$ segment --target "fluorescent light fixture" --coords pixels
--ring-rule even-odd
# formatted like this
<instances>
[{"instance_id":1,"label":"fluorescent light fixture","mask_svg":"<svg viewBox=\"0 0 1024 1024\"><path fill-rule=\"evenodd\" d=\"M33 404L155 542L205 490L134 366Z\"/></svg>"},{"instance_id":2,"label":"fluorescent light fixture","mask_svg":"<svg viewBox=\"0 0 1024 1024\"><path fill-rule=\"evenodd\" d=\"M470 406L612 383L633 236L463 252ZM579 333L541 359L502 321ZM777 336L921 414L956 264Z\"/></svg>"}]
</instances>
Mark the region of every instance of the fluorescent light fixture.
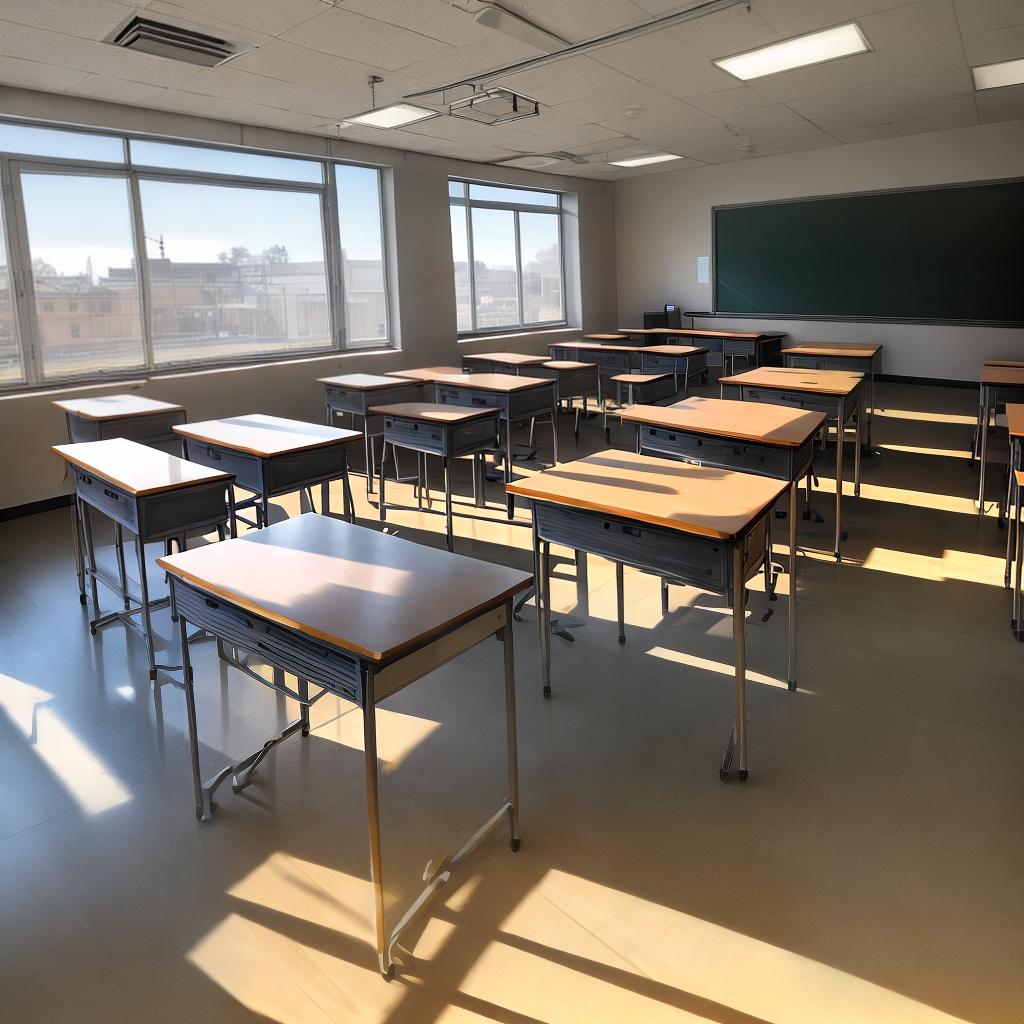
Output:
<instances>
[{"instance_id":1,"label":"fluorescent light fixture","mask_svg":"<svg viewBox=\"0 0 1024 1024\"><path fill-rule=\"evenodd\" d=\"M972 68L976 89L981 90L1002 87L1019 84L1024 84L1024 58L1016 59Z\"/></svg>"},{"instance_id":2,"label":"fluorescent light fixture","mask_svg":"<svg viewBox=\"0 0 1024 1024\"><path fill-rule=\"evenodd\" d=\"M642 166L681 159L679 155L674 154L660 153L618 160L608 161L610 165L625 167L635 167Z\"/></svg>"},{"instance_id":3,"label":"fluorescent light fixture","mask_svg":"<svg viewBox=\"0 0 1024 1024\"><path fill-rule=\"evenodd\" d=\"M561 38L542 29L533 23L491 3L486 3L474 13L473 18L477 23L517 39L538 50L551 53L565 49L569 44Z\"/></svg>"},{"instance_id":4,"label":"fluorescent light fixture","mask_svg":"<svg viewBox=\"0 0 1024 1024\"><path fill-rule=\"evenodd\" d=\"M439 116L439 111L407 103L397 103L392 105L371 110L360 114L345 118L343 125L357 125L385 129L400 128L413 123Z\"/></svg>"},{"instance_id":5,"label":"fluorescent light fixture","mask_svg":"<svg viewBox=\"0 0 1024 1024\"><path fill-rule=\"evenodd\" d=\"M714 61L717 66L738 78L745 81L870 50L870 45L855 22L767 46L742 54Z\"/></svg>"}]
</instances>

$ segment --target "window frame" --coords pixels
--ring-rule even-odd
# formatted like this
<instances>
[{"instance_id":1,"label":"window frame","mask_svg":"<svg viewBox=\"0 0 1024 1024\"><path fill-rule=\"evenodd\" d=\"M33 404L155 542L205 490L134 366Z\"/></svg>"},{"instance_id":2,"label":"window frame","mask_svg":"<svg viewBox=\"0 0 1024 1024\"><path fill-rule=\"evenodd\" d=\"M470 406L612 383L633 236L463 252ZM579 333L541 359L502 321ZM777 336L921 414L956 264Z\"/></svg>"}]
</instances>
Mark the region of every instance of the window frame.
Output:
<instances>
[{"instance_id":1,"label":"window frame","mask_svg":"<svg viewBox=\"0 0 1024 1024\"><path fill-rule=\"evenodd\" d=\"M449 181L449 208L463 206L467 244L467 268L471 329L457 331L459 340L535 330L548 330L568 326L566 313L564 228L563 219L563 196L558 190L529 188L501 183L451 177ZM518 309L518 323L482 329L477 326L477 299L472 222L472 209L493 209L513 212ZM559 275L562 315L561 319L525 323L523 319L523 280L520 223L520 213L538 213L553 217L557 220L559 251ZM472 199L471 185L512 188L521 191L540 192L557 196L556 206L490 200ZM452 183L463 185L463 195L451 196Z\"/></svg>"},{"instance_id":2,"label":"window frame","mask_svg":"<svg viewBox=\"0 0 1024 1024\"><path fill-rule=\"evenodd\" d=\"M336 353L386 349L394 346L393 317L383 165L159 135L2 116L0 123L114 137L122 143L123 161L108 162L0 151L0 191L13 313L14 336L21 367L21 380L0 383L0 394L52 389L177 373L288 361L321 359ZM149 180L319 194L324 250L324 274L331 345L313 348L159 364L154 357L152 305L140 183ZM20 177L21 173L47 173L89 177L121 177L127 179L134 257L136 261L144 363L130 369L97 370L75 375L44 376L29 239ZM351 165L376 171L385 313L386 338L354 343L348 337L343 261L335 195L337 165ZM320 164L323 170L321 183L168 168L132 163L130 142L134 140L174 144L260 156L286 157Z\"/></svg>"}]
</instances>

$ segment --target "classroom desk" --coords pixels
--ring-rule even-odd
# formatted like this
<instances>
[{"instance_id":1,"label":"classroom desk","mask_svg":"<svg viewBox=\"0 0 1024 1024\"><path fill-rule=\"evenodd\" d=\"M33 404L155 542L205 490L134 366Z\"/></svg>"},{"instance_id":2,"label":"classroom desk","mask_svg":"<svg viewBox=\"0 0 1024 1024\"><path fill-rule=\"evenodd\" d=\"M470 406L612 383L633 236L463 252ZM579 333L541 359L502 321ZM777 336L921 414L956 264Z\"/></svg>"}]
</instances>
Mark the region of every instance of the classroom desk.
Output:
<instances>
[{"instance_id":1,"label":"classroom desk","mask_svg":"<svg viewBox=\"0 0 1024 1024\"><path fill-rule=\"evenodd\" d=\"M622 420L637 424L637 453L673 457L689 463L755 474L785 481L789 486L789 553L790 591L788 633L788 684L791 691L796 689L797 508L800 482L811 470L814 438L825 422L824 413L786 409L780 406L693 397L667 407L638 406L623 413ZM668 611L668 581L662 580L662 612Z\"/></svg>"},{"instance_id":2,"label":"classroom desk","mask_svg":"<svg viewBox=\"0 0 1024 1024\"><path fill-rule=\"evenodd\" d=\"M453 375L462 375L463 371L460 367L448 366L435 366L399 371L388 371L385 375L391 377L399 377L404 379L420 381L425 386L424 398L428 398L432 401L436 401L436 383L438 379Z\"/></svg>"},{"instance_id":3,"label":"classroom desk","mask_svg":"<svg viewBox=\"0 0 1024 1024\"><path fill-rule=\"evenodd\" d=\"M445 498L446 542L449 551L454 549L450 459L474 455L474 492L477 505L482 505L483 480L482 455L500 448L500 410L496 408L474 408L441 404L412 402L374 406L371 411L384 419L384 444L381 461L379 504L380 521L386 521L386 505L383 468L388 444L416 452L418 456L435 455L442 459ZM422 491L418 499L422 502Z\"/></svg>"},{"instance_id":4,"label":"classroom desk","mask_svg":"<svg viewBox=\"0 0 1024 1024\"><path fill-rule=\"evenodd\" d=\"M347 445L362 438L361 432L265 415L253 414L176 426L174 430L185 438L186 458L199 464L232 472L236 478L236 485L252 493L253 497L236 504L236 520L238 509L253 507L256 514L256 529L269 526L269 498L305 489L311 506L312 499L308 489L317 484L321 486L322 514L330 515L329 482L340 479L343 484L344 516L355 519L348 471Z\"/></svg>"},{"instance_id":5,"label":"classroom desk","mask_svg":"<svg viewBox=\"0 0 1024 1024\"><path fill-rule=\"evenodd\" d=\"M640 352L640 373L650 373L671 372L674 377L674 392L679 393L679 378L682 377L683 385L682 390L685 396L691 379L700 376L705 382L708 374L707 367L708 348L703 347L666 344L656 344L643 347Z\"/></svg>"},{"instance_id":6,"label":"classroom desk","mask_svg":"<svg viewBox=\"0 0 1024 1024\"><path fill-rule=\"evenodd\" d=\"M325 396L327 424L333 427L336 414L351 415L355 427L355 417L360 417L364 443L364 451L368 498L373 492L373 481L376 463L373 439L380 434L373 431L368 412L370 406L376 404L417 401L421 399L424 386L423 381L399 380L394 377L360 373L355 373L319 379L325 386Z\"/></svg>"},{"instance_id":7,"label":"classroom desk","mask_svg":"<svg viewBox=\"0 0 1024 1024\"><path fill-rule=\"evenodd\" d=\"M980 516L984 513L989 424L1000 404L1024 401L1024 367L1011 366L997 363L986 364L981 368L980 379L978 426L979 470L978 508Z\"/></svg>"},{"instance_id":8,"label":"classroom desk","mask_svg":"<svg viewBox=\"0 0 1024 1024\"><path fill-rule=\"evenodd\" d=\"M462 355L462 372L477 372L519 374L525 369L530 370L545 363L549 357L542 355L533 355L509 352L494 352L490 353L471 353Z\"/></svg>"},{"instance_id":9,"label":"classroom desk","mask_svg":"<svg viewBox=\"0 0 1024 1024\"><path fill-rule=\"evenodd\" d=\"M1009 441L1009 465L1007 497L1007 543L1004 573L1004 585L1009 588L1011 583L1011 565L1016 560L1016 575L1011 626L1016 631L1019 639L1024 633L1024 623L1020 623L1020 596L1022 585L1021 575L1024 564L1024 553L1021 549L1020 527L1021 505L1024 500L1024 493L1021 489L1021 480L1024 473L1024 404L1006 403L1006 413ZM1010 517L1010 509L1016 509L1015 516Z\"/></svg>"},{"instance_id":10,"label":"classroom desk","mask_svg":"<svg viewBox=\"0 0 1024 1024\"><path fill-rule=\"evenodd\" d=\"M162 558L178 611L196 815L203 822L214 814L213 792L229 776L237 793L248 785L258 764L270 750L293 733L309 734L309 707L327 692L357 704L362 709L364 760L371 880L374 892L375 942L380 972L393 977L401 934L462 861L497 827L507 820L512 851L520 848L514 664L511 599L531 582L527 573L437 550L325 517L307 514L235 540ZM385 929L375 709L381 702L443 664L493 636L503 644L507 794L489 820L455 852L432 864L425 888L387 935ZM274 682L267 681L240 658L227 659L256 680L300 702L300 717L251 755L225 767L205 783L201 773L193 672L188 652L187 621L217 637L219 650L238 649L275 668ZM286 685L286 672L297 677L295 690ZM310 697L310 683L319 691Z\"/></svg>"},{"instance_id":11,"label":"classroom desk","mask_svg":"<svg viewBox=\"0 0 1024 1024\"><path fill-rule=\"evenodd\" d=\"M582 412L584 416L588 415L588 397L592 394L596 397L599 391L598 368L596 363L571 360L547 360L538 366L530 367L530 376L555 380L556 402L567 401L571 404L576 397L582 400ZM579 434L580 407L574 410L574 437L578 442Z\"/></svg>"},{"instance_id":12,"label":"classroom desk","mask_svg":"<svg viewBox=\"0 0 1024 1024\"><path fill-rule=\"evenodd\" d=\"M592 341L600 343L617 343L629 340L629 335L620 333L590 333L581 335L581 340L586 341Z\"/></svg>"},{"instance_id":13,"label":"classroom desk","mask_svg":"<svg viewBox=\"0 0 1024 1024\"><path fill-rule=\"evenodd\" d=\"M836 484L834 556L837 562L841 560L841 518L843 483L843 464L846 424L854 419L856 432L854 496L860 496L861 437L864 375L845 371L763 367L732 376L720 377L721 397L737 393L741 401L752 401L823 412L836 424L837 446L835 476Z\"/></svg>"},{"instance_id":14,"label":"classroom desk","mask_svg":"<svg viewBox=\"0 0 1024 1024\"><path fill-rule=\"evenodd\" d=\"M672 373L639 373L632 372L615 375L609 379L616 387L615 405L611 414L622 418L622 414L627 408L637 404L654 405L676 396L676 381ZM606 442L610 442L609 408L605 406L603 413L604 418L603 422Z\"/></svg>"},{"instance_id":15,"label":"classroom desk","mask_svg":"<svg viewBox=\"0 0 1024 1024\"><path fill-rule=\"evenodd\" d=\"M233 474L206 468L131 440L116 438L52 446L52 450L70 466L75 476L76 517L82 522L94 616L90 623L91 634L115 620L132 629L139 629L131 616L140 615L144 624L141 630L147 645L150 679L156 679L158 668L173 670L181 667L156 664L150 612L169 603L167 599L150 602L145 543L164 541L168 549L172 540L183 550L188 532L201 529L222 531L224 523L234 523ZM113 520L119 580L115 580L97 567L90 514L93 508ZM140 578L141 597L135 597L129 592L123 545L123 530L134 534ZM120 595L124 609L101 616L96 581L102 582Z\"/></svg>"},{"instance_id":16,"label":"classroom desk","mask_svg":"<svg viewBox=\"0 0 1024 1024\"><path fill-rule=\"evenodd\" d=\"M544 695L550 696L550 543L611 559L616 565L620 643L624 641L623 565L723 596L732 609L736 657L736 707L733 731L720 771L727 779L735 760L741 781L747 779L745 630L744 595L746 581L757 573L764 561L769 517L786 484L782 481L615 450L607 450L513 483L509 489L533 503L534 556Z\"/></svg>"},{"instance_id":17,"label":"classroom desk","mask_svg":"<svg viewBox=\"0 0 1024 1024\"><path fill-rule=\"evenodd\" d=\"M709 351L708 365L719 366L725 371L727 361L733 361L730 370L734 369L736 358L752 359L756 367L780 363L781 340L787 336L784 332L749 332L686 328L621 328L632 336L656 340L660 336L668 342L672 339L690 338L707 347Z\"/></svg>"},{"instance_id":18,"label":"classroom desk","mask_svg":"<svg viewBox=\"0 0 1024 1024\"><path fill-rule=\"evenodd\" d=\"M623 345L590 341L578 341L574 342L561 342L549 344L548 349L552 361L565 361L584 360L596 364L598 368L598 404L603 405L605 398L605 387L614 375L630 372L634 367L639 365L639 354L643 346L633 345ZM614 386L609 391L614 392Z\"/></svg>"},{"instance_id":19,"label":"classroom desk","mask_svg":"<svg viewBox=\"0 0 1024 1024\"><path fill-rule=\"evenodd\" d=\"M1024 529L1021 524L1024 520L1024 470L1014 470L1014 478L1017 497L1015 522L1016 576L1012 609L1011 627L1014 631L1018 641L1024 641L1024 598L1022 594L1024 590Z\"/></svg>"},{"instance_id":20,"label":"classroom desk","mask_svg":"<svg viewBox=\"0 0 1024 1024\"><path fill-rule=\"evenodd\" d=\"M875 375L883 345L879 343L856 344L844 343L817 342L805 343L782 349L783 366L824 370L842 370L864 373L867 379L866 432L865 446L870 450L875 402Z\"/></svg>"},{"instance_id":21,"label":"classroom desk","mask_svg":"<svg viewBox=\"0 0 1024 1024\"><path fill-rule=\"evenodd\" d=\"M182 455L182 441L173 431L173 425L186 421L186 412L183 406L146 398L137 394L128 393L87 398L53 401L54 405L65 413L69 443L81 443L119 437L136 441L176 455ZM76 567L81 604L86 604L84 547L83 528L76 505L76 513L73 521Z\"/></svg>"}]
</instances>

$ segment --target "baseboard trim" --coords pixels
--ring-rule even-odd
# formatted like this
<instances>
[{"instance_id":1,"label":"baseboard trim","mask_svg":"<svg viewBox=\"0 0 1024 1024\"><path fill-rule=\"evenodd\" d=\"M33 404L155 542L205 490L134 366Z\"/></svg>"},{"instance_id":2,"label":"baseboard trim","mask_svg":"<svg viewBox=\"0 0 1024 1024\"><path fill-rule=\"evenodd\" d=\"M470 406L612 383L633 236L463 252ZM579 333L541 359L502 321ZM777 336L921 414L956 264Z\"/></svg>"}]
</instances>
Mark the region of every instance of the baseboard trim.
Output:
<instances>
[{"instance_id":1,"label":"baseboard trim","mask_svg":"<svg viewBox=\"0 0 1024 1024\"><path fill-rule=\"evenodd\" d=\"M56 497L0 509L0 523L15 519L73 506L74 496L67 494Z\"/></svg>"}]
</instances>

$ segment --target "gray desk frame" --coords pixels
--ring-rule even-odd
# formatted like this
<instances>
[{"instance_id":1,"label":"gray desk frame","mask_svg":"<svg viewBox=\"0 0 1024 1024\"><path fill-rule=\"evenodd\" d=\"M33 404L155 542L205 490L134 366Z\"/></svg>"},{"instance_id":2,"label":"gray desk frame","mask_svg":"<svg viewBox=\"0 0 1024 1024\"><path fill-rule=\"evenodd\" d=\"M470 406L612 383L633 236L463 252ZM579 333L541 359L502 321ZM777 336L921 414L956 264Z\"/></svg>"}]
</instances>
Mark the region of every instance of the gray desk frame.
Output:
<instances>
[{"instance_id":1,"label":"gray desk frame","mask_svg":"<svg viewBox=\"0 0 1024 1024\"><path fill-rule=\"evenodd\" d=\"M568 362L586 363L586 368L582 367L569 370L543 365L530 367L530 376L555 380L556 402L567 401L571 412L573 399L579 397L582 402L582 415L588 417L588 397L592 395L597 398L600 392L598 369L596 363L589 363L584 359L572 359ZM574 439L578 442L579 434L580 409L576 407L574 417Z\"/></svg>"},{"instance_id":2,"label":"gray desk frame","mask_svg":"<svg viewBox=\"0 0 1024 1024\"><path fill-rule=\"evenodd\" d=\"M736 667L736 708L733 728L720 769L721 778L728 779L735 763L741 782L748 778L745 692L746 678L745 643L745 585L764 563L772 507L767 509L756 522L732 542L647 523L626 515L615 515L543 499L529 498L533 513L533 550L544 697L551 696L550 544L554 543L574 549L578 557L593 554L616 563L620 644L625 642L624 623L623 567L627 565L638 570L722 596L732 609Z\"/></svg>"},{"instance_id":3,"label":"gray desk frame","mask_svg":"<svg viewBox=\"0 0 1024 1024\"><path fill-rule=\"evenodd\" d=\"M724 371L727 359L733 359L733 366L730 373L734 370L736 357L752 358L754 367L768 365L769 356L777 356L781 351L781 341L787 336L785 332L761 334L753 338L737 336L708 336L699 329L681 333L677 328L662 334L660 329L654 328L655 333L646 336L657 340L656 344L681 344L681 339L689 338L694 344L709 349L707 362L709 366L721 367Z\"/></svg>"},{"instance_id":4,"label":"gray desk frame","mask_svg":"<svg viewBox=\"0 0 1024 1024\"><path fill-rule=\"evenodd\" d=\"M502 822L508 822L512 852L520 847L515 685L511 599L431 638L407 653L387 662L374 661L285 627L171 574L169 583L178 613L196 817L201 822L209 821L215 810L213 795L228 777L236 794L248 786L259 763L277 745L295 733L309 736L309 707L328 692L359 705L363 718L364 763L371 876L374 894L376 951L381 975L390 980L406 952L399 942L403 932L423 911L436 891L449 881L453 872ZM376 708L383 700L492 636L503 644L506 733L507 796L498 809L458 850L431 864L424 888L389 933L385 929L378 774ZM259 682L299 702L301 715L252 754L224 767L207 781L202 780L194 689L194 675L189 656L187 622L216 637L221 658ZM274 668L273 683L255 672L249 662L226 653L228 648L243 651ZM285 683L286 672L297 677L294 691ZM310 696L310 683L319 691Z\"/></svg>"},{"instance_id":5,"label":"gray desk frame","mask_svg":"<svg viewBox=\"0 0 1024 1024\"><path fill-rule=\"evenodd\" d=\"M354 523L355 512L350 483L347 452L350 442L325 445L272 455L256 455L231 446L180 435L184 438L186 457L197 464L233 473L237 485L254 496L236 504L232 522L240 518L238 511L252 507L256 515L255 523L246 523L259 529L269 525L269 499L304 489L309 494L309 488L319 484L321 489L321 514L330 515L329 483L335 480L343 480L343 518ZM340 452L340 468L337 460Z\"/></svg>"},{"instance_id":6,"label":"gray desk frame","mask_svg":"<svg viewBox=\"0 0 1024 1024\"><path fill-rule=\"evenodd\" d=\"M233 489L233 477L211 481L200 481L191 485L145 495L134 495L117 483L92 470L86 470L68 463L75 475L75 516L82 526L87 564L86 569L95 617L89 622L91 634L116 620L139 634L146 641L150 680L156 680L158 668L174 672L182 666L157 664L154 647L151 612L170 604L173 613L173 597L150 601L145 544L164 540L166 553L170 553L171 542L184 551L188 532L201 529L216 529L222 540L224 524L228 523L232 538L236 535ZM114 522L118 577L116 581L97 566L91 518L93 508ZM123 540L124 530L134 535L141 593L137 598L129 591ZM124 609L100 615L97 581L103 583L121 597ZM144 623L141 629L132 618L140 614Z\"/></svg>"},{"instance_id":7,"label":"gray desk frame","mask_svg":"<svg viewBox=\"0 0 1024 1024\"><path fill-rule=\"evenodd\" d=\"M757 441L739 440L729 435L668 425L661 426L637 422L637 453L673 458L699 465L706 465L788 481L790 485L788 510L790 591L788 609L788 688L793 691L797 689L796 670L797 538L797 512L800 481L812 471L814 437L799 447L775 444L765 439ZM662 610L667 613L668 580L662 580ZM767 573L770 599L775 600L769 569Z\"/></svg>"},{"instance_id":8,"label":"gray desk frame","mask_svg":"<svg viewBox=\"0 0 1024 1024\"><path fill-rule=\"evenodd\" d=\"M783 361L785 367L862 372L867 380L867 400L865 404L866 438L864 442L866 448L871 449L873 419L876 406L875 377L881 354L881 348L873 356L837 356L805 355L783 352Z\"/></svg>"},{"instance_id":9,"label":"gray desk frame","mask_svg":"<svg viewBox=\"0 0 1024 1024\"><path fill-rule=\"evenodd\" d=\"M635 351L620 351L602 346L622 345L618 342L614 343L587 342L596 347L581 349L569 347L565 344L553 343L548 346L550 358L554 361L592 361L597 367L598 378L597 397L599 406L603 406L605 385L609 382L611 377L618 374L632 372L634 367L639 365L639 357Z\"/></svg>"},{"instance_id":10,"label":"gray desk frame","mask_svg":"<svg viewBox=\"0 0 1024 1024\"><path fill-rule=\"evenodd\" d=\"M679 378L682 377L683 382L682 393L687 394L690 379L700 376L706 381L708 372L707 367L707 352L698 352L680 356L646 351L640 351L640 373L672 372L675 380L675 392L679 392ZM682 364L682 372L679 371Z\"/></svg>"},{"instance_id":11,"label":"gray desk frame","mask_svg":"<svg viewBox=\"0 0 1024 1024\"><path fill-rule=\"evenodd\" d=\"M841 561L841 543L843 538L841 524L843 489L843 468L846 424L855 419L856 440L855 450L854 497L860 496L863 406L864 381L847 395L834 395L760 384L720 384L720 397L725 398L734 395L743 401L756 401L823 412L826 416L826 430L831 420L836 423L837 447L835 473L836 487L834 545L833 554L836 561Z\"/></svg>"},{"instance_id":12,"label":"gray desk frame","mask_svg":"<svg viewBox=\"0 0 1024 1024\"><path fill-rule=\"evenodd\" d=\"M374 422L380 417L371 417L368 411L371 406L421 401L424 385L419 381L402 381L396 378L393 386L382 386L371 388L361 388L345 385L325 384L326 424L335 427L335 416L348 415L352 421L352 429L359 429L355 421L360 418L364 438L364 450L366 473L366 497L373 495L374 479L376 472L376 464L374 439L382 435L382 430L374 430Z\"/></svg>"},{"instance_id":13,"label":"gray desk frame","mask_svg":"<svg viewBox=\"0 0 1024 1024\"><path fill-rule=\"evenodd\" d=\"M992 418L996 415L999 406L1014 402L1024 402L1024 384L990 384L980 383L978 424L976 432L979 463L979 484L977 506L979 515L984 515L986 473L988 454L988 435Z\"/></svg>"}]
</instances>

